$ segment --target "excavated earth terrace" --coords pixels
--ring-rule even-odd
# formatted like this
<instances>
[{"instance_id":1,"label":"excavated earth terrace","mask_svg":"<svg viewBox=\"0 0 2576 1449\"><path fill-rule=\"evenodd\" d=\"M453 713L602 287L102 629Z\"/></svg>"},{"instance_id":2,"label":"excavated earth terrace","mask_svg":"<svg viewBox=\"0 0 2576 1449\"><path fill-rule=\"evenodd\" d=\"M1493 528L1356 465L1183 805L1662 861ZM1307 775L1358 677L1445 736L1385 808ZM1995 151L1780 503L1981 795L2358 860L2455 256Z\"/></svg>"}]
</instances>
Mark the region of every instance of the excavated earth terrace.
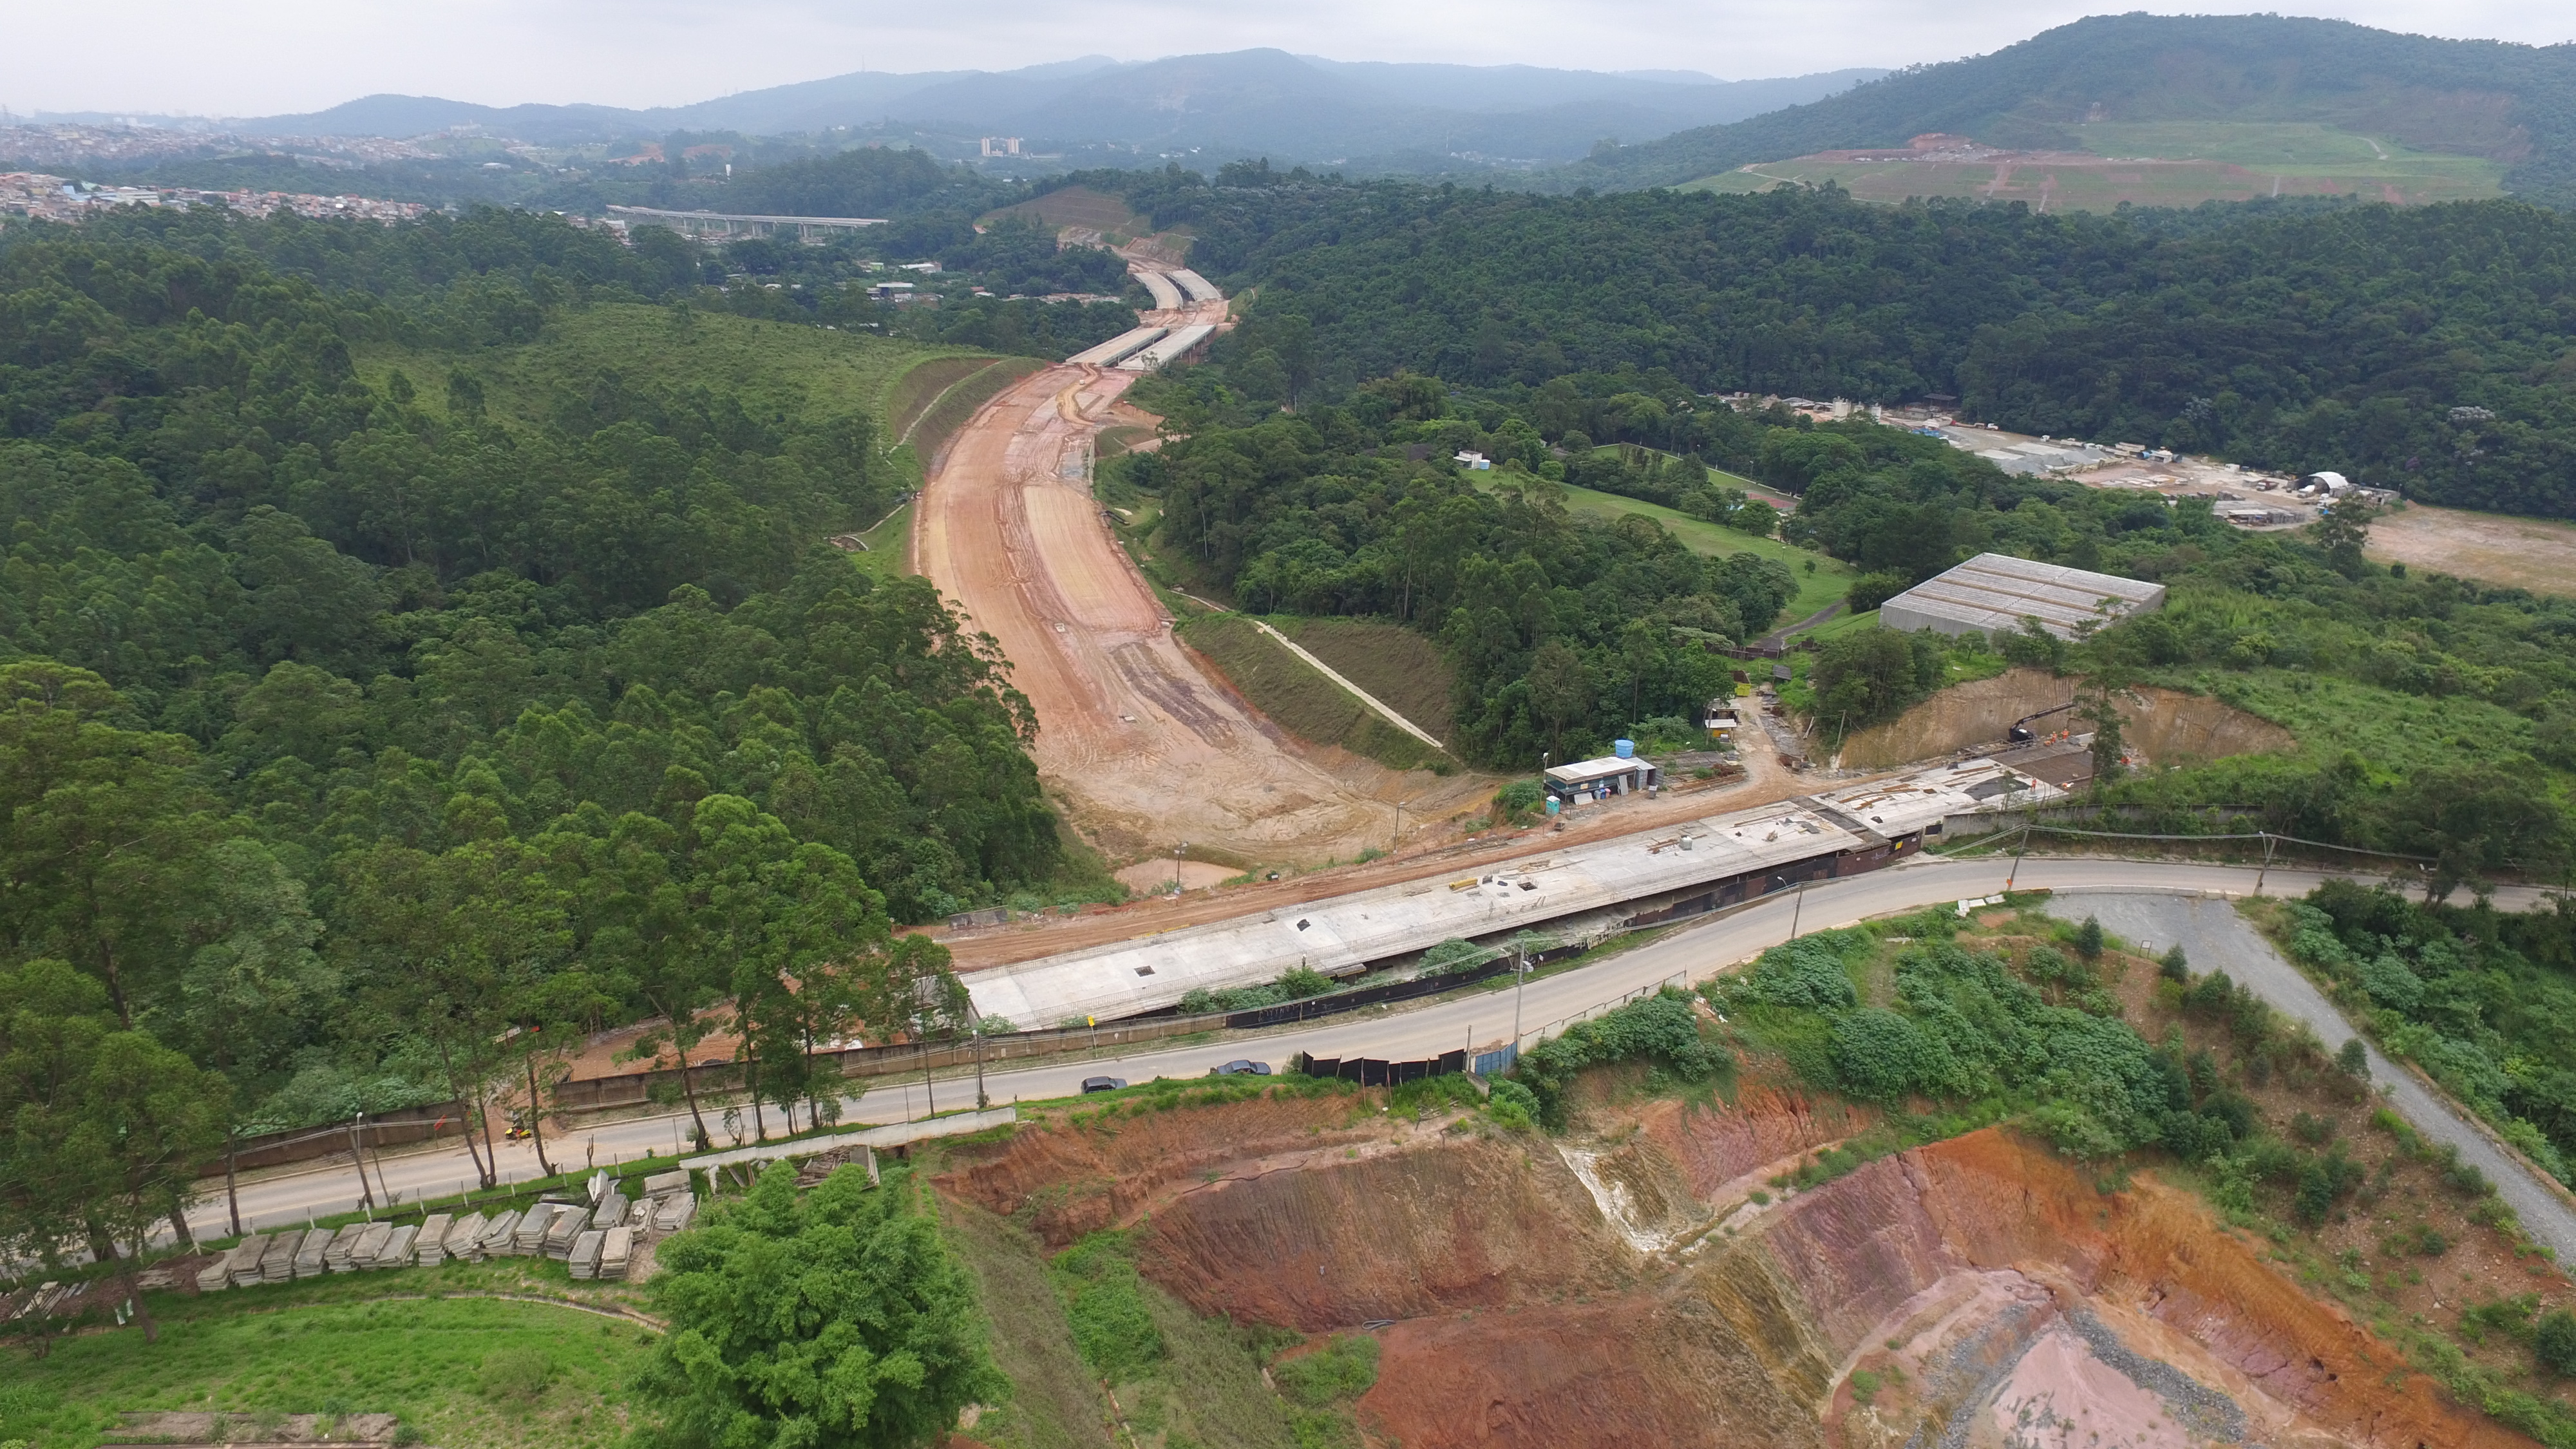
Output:
<instances>
[{"instance_id":1,"label":"excavated earth terrace","mask_svg":"<svg viewBox=\"0 0 2576 1449\"><path fill-rule=\"evenodd\" d=\"M1053 1247L1107 1226L1134 1228L1140 1269L1199 1312L1323 1333L1379 1324L1380 1378L1358 1407L1371 1436L1412 1449L1464 1446L1981 1446L1986 1449L2263 1445L2488 1446L2530 1442L2453 1405L2393 1347L2268 1267L2256 1243L2222 1226L2195 1197L2142 1174L2109 1193L2044 1148L1994 1128L1884 1158L1804 1191L1766 1186L1807 1157L1868 1127L1862 1110L1745 1081L1733 1102L1657 1100L1589 1112L1580 1130L1559 1139L1380 1114L1373 1098L1272 1096L1220 1106L1136 1111L1027 1124L1009 1141L963 1150L938 1180L945 1192L1028 1222Z\"/></svg>"}]
</instances>

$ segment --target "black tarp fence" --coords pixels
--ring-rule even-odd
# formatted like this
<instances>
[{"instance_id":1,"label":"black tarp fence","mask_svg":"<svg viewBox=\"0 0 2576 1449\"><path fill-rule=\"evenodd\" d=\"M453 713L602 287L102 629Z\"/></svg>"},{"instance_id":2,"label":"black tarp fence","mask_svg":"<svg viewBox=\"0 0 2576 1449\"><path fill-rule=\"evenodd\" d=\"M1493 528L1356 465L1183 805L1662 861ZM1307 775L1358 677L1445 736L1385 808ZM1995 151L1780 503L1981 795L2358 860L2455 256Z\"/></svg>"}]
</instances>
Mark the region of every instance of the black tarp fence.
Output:
<instances>
[{"instance_id":1,"label":"black tarp fence","mask_svg":"<svg viewBox=\"0 0 2576 1449\"><path fill-rule=\"evenodd\" d=\"M1319 1058L1300 1053L1292 1060L1292 1067L1306 1076L1322 1078L1335 1078L1365 1086L1394 1086L1438 1076L1459 1074L1468 1071L1468 1053L1462 1049L1441 1054L1437 1058L1403 1061L1368 1058Z\"/></svg>"},{"instance_id":2,"label":"black tarp fence","mask_svg":"<svg viewBox=\"0 0 2576 1449\"><path fill-rule=\"evenodd\" d=\"M1236 1012L1226 1018L1225 1025L1231 1029L1265 1027L1317 1019L1369 1005L1433 995L1510 973L1515 958L1509 954L1473 968ZM1569 942L1545 951L1528 953L1525 960L1533 968L1550 961L1579 954L1589 947L1583 942Z\"/></svg>"}]
</instances>

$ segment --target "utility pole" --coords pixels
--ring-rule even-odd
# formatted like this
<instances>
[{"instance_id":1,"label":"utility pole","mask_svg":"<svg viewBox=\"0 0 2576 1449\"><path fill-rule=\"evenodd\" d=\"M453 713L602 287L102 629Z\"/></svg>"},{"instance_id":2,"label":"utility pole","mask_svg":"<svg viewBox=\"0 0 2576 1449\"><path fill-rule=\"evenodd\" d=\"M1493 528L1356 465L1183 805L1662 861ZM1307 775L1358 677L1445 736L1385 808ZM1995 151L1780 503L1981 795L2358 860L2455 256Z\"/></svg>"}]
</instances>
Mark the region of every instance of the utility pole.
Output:
<instances>
[{"instance_id":1,"label":"utility pole","mask_svg":"<svg viewBox=\"0 0 2576 1449\"><path fill-rule=\"evenodd\" d=\"M2012 890L2022 858L2026 853L2031 826L2026 821L2011 869L2008 874L2004 889L2008 893Z\"/></svg>"},{"instance_id":2,"label":"utility pole","mask_svg":"<svg viewBox=\"0 0 2576 1449\"><path fill-rule=\"evenodd\" d=\"M1179 894L1184 887L1182 864L1186 849L1186 842L1178 842L1175 847L1175 870L1174 877L1175 895Z\"/></svg>"},{"instance_id":3,"label":"utility pole","mask_svg":"<svg viewBox=\"0 0 2576 1449\"><path fill-rule=\"evenodd\" d=\"M353 1164L357 1169L362 1192L362 1207L367 1211L371 1222L374 1197L367 1175L362 1143L365 1112L361 1108L353 1119L350 1136L352 1147Z\"/></svg>"},{"instance_id":4,"label":"utility pole","mask_svg":"<svg viewBox=\"0 0 2576 1449\"><path fill-rule=\"evenodd\" d=\"M1514 1023L1513 1041L1516 1054L1521 1037L1522 1023L1522 990L1526 972L1526 942L1516 947Z\"/></svg>"},{"instance_id":5,"label":"utility pole","mask_svg":"<svg viewBox=\"0 0 2576 1449\"><path fill-rule=\"evenodd\" d=\"M2263 894L2264 882L2277 840L2266 831L2261 831L2266 847L2265 857L2262 865L2258 870L2258 878L2254 894L2259 897Z\"/></svg>"},{"instance_id":6,"label":"utility pole","mask_svg":"<svg viewBox=\"0 0 2576 1449\"><path fill-rule=\"evenodd\" d=\"M1400 844L1403 804L1400 796L1395 802L1395 830L1390 842L1389 855L1393 855Z\"/></svg>"},{"instance_id":7,"label":"utility pole","mask_svg":"<svg viewBox=\"0 0 2576 1449\"><path fill-rule=\"evenodd\" d=\"M976 1010L970 998L967 1005L970 1028L974 1035L976 1055L977 1089L977 1108L979 1112L986 1110L989 1104L984 1078L984 1036L980 1015Z\"/></svg>"}]
</instances>

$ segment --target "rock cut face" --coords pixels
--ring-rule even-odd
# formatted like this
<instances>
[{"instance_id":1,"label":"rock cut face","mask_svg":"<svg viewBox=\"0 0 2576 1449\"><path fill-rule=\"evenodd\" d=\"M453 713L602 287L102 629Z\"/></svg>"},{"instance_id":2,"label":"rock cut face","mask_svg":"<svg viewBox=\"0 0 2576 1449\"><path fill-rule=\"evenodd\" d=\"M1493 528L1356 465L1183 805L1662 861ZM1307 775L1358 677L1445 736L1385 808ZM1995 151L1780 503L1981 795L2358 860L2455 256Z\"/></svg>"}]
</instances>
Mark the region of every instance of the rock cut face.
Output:
<instances>
[{"instance_id":1,"label":"rock cut face","mask_svg":"<svg viewBox=\"0 0 2576 1449\"><path fill-rule=\"evenodd\" d=\"M1113 1222L1136 1228L1138 1266L1196 1311L1326 1333L1382 1321L1379 1380L1359 1405L1364 1426L1407 1449L1483 1446L1784 1446L2182 1449L2220 1443L2488 1446L2529 1442L2448 1403L2397 1351L2276 1273L2190 1195L2141 1176L2109 1195L2047 1150L1993 1128L1876 1161L1812 1189L1785 1193L1765 1185L1805 1157L1868 1126L1866 1111L1746 1082L1734 1104L1647 1103L1565 1141L1346 1117L1324 1121L1325 1103L1244 1103L1129 1120L1113 1138L1061 1127L1023 1133L995 1157L942 1180L1000 1212L1035 1203L1051 1238Z\"/></svg>"}]
</instances>

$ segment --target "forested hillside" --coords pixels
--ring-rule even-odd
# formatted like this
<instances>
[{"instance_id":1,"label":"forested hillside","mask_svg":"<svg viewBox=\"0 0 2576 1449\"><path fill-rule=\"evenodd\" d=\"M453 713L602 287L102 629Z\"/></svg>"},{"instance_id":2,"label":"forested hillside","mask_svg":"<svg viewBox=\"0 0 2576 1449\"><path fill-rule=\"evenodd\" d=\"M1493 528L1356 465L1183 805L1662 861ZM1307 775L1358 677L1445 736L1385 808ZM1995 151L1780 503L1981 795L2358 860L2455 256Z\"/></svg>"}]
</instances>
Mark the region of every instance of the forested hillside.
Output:
<instances>
[{"instance_id":1,"label":"forested hillside","mask_svg":"<svg viewBox=\"0 0 2576 1449\"><path fill-rule=\"evenodd\" d=\"M1188 553L1250 610L1386 616L1431 633L1454 663L1458 679L1453 748L1482 763L1526 769L1543 749L1564 761L1640 719L1687 719L1728 684L1730 661L1703 648L1705 642L1750 638L1769 626L1798 587L1788 568L1748 551L1723 560L1698 557L1649 520L1587 520L1518 485L1482 493L1447 460L1461 446L1539 452L1528 423L1486 408L1491 427L1453 415L1439 382L1407 376L1365 386L1348 404L1228 429L1210 417L1187 438L1124 462L1119 481L1161 494L1164 539Z\"/></svg>"},{"instance_id":2,"label":"forested hillside","mask_svg":"<svg viewBox=\"0 0 2576 1449\"><path fill-rule=\"evenodd\" d=\"M398 228L158 214L0 237L0 493L11 521L0 606L0 1010L105 1020L230 1080L228 1124L292 1124L461 1094L558 1033L658 1013L682 1022L721 998L749 1028L768 1092L800 1092L804 1042L918 1012L910 979L945 959L893 939L890 928L1054 879L1061 847L1022 744L1034 724L996 658L918 578L874 584L822 540L875 522L913 480L883 446L874 404L631 375L515 366L592 309L683 295L694 279L685 247L651 232L633 249L549 217L482 213ZM900 362L907 344L815 331L816 345ZM745 324L668 309L664 329ZM390 350L406 365L361 373L352 356ZM43 958L69 962L73 983L42 975Z\"/></svg>"},{"instance_id":3,"label":"forested hillside","mask_svg":"<svg viewBox=\"0 0 2576 1449\"><path fill-rule=\"evenodd\" d=\"M2080 19L1986 56L1904 70L1821 101L1611 150L1543 175L1539 184L1561 191L1672 185L1744 165L1834 149L1901 145L1917 134L1949 132L2010 149L2083 150L2076 128L2087 121L2306 121L2390 139L2424 150L2486 157L2507 163L2510 190L2554 208L2576 206L2576 45L2543 47L2398 34L2340 21L2278 16L2161 16L2133 13Z\"/></svg>"},{"instance_id":4,"label":"forested hillside","mask_svg":"<svg viewBox=\"0 0 2576 1449\"><path fill-rule=\"evenodd\" d=\"M1199 234L1194 260L1259 298L1234 345L1333 387L1406 368L1464 384L1536 386L1570 371L1667 370L1691 392L1744 391L1893 402L1936 392L1958 395L1963 415L2037 433L2160 445L2298 473L2329 468L2426 502L2576 517L2576 221L2513 201L2423 208L2242 206L2181 213L2045 216L1964 201L1870 207L1828 192L1721 197L1663 192L1573 199L1389 185L1351 186L1231 166L1212 184L1175 172L1125 178L1126 194L1162 226L1186 220Z\"/></svg>"},{"instance_id":5,"label":"forested hillside","mask_svg":"<svg viewBox=\"0 0 2576 1449\"><path fill-rule=\"evenodd\" d=\"M2096 714L2107 691L2154 684L2208 695L2284 725L2300 746L2287 754L2156 761L2152 772L2120 779L2116 732L2101 757L2108 800L2137 807L2140 830L2245 830L2250 816L2276 832L2429 859L2441 888L2517 870L2552 880L2576 857L2576 603L2366 563L2367 520L2348 513L2313 536L2249 535L2216 518L2206 500L2164 500L2006 472L1943 441L1860 419L1818 426L1781 408L1749 413L1694 395L1666 372L1605 373L1456 390L1412 373L1365 383L1334 401L1309 380L1292 417L1277 414L1297 379L1274 349L1323 369L1313 336L1251 330L1225 360L1139 388L1188 435L1124 465L1116 479L1162 492L1161 548L1184 551L1250 610L1397 618L1438 641L1457 671L1455 746L1480 761L1521 769L1536 751L1593 753L1616 735L1681 737L1695 691L1720 692L1732 661L1705 646L1758 635L1797 577L1749 556L1696 561L1646 516L1590 521L1565 511L1558 480L1660 502L1735 528L1766 529L1773 516L1688 456L1713 457L1800 495L1780 533L1859 568L1849 596L1859 610L1985 549L2165 583L2166 608L2072 644L2041 633L1953 642L1866 627L1834 634L1785 696L1827 739L1892 718L1945 683L2021 664L2079 675ZM1447 461L1464 448L1497 460L1489 473Z\"/></svg>"}]
</instances>

